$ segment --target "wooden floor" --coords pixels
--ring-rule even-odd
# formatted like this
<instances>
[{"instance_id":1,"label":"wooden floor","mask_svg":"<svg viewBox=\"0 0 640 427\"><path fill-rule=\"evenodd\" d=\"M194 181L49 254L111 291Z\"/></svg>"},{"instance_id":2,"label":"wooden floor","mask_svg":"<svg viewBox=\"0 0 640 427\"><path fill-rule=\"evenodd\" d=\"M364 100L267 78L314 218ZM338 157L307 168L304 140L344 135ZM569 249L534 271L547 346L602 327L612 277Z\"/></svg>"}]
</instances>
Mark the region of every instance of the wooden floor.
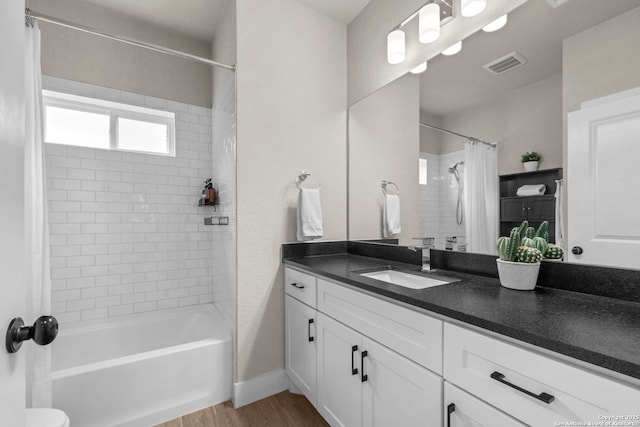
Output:
<instances>
[{"instance_id":1,"label":"wooden floor","mask_svg":"<svg viewBox=\"0 0 640 427\"><path fill-rule=\"evenodd\" d=\"M304 396L292 394L286 391L234 410L232 403L228 401L176 419L161 424L155 427L240 427L250 426L295 427L324 427L328 425L311 404Z\"/></svg>"}]
</instances>

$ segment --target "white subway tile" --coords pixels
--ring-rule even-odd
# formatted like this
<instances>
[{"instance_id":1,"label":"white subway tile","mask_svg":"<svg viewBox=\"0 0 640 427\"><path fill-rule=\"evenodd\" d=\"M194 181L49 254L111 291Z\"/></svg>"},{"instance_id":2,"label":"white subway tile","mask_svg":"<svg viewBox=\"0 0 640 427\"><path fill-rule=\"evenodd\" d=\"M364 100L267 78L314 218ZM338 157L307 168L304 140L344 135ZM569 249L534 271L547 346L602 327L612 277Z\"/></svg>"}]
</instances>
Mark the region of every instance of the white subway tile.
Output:
<instances>
[{"instance_id":1,"label":"white subway tile","mask_svg":"<svg viewBox=\"0 0 640 427\"><path fill-rule=\"evenodd\" d=\"M83 321L99 319L104 319L108 317L108 309L106 308L96 308L98 309L93 309L85 310L81 311L81 320Z\"/></svg>"}]
</instances>

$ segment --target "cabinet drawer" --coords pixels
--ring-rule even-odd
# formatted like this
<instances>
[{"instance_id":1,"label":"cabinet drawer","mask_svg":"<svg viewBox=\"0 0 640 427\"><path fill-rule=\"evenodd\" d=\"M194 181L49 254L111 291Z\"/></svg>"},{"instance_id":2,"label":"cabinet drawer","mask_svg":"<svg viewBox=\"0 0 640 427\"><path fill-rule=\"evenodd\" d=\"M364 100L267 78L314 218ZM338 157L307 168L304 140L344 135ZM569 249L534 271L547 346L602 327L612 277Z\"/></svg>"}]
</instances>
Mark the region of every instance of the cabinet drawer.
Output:
<instances>
[{"instance_id":1,"label":"cabinet drawer","mask_svg":"<svg viewBox=\"0 0 640 427\"><path fill-rule=\"evenodd\" d=\"M319 278L318 283L318 309L326 314L399 353L441 375L442 370L442 321L411 310Z\"/></svg>"},{"instance_id":2,"label":"cabinet drawer","mask_svg":"<svg viewBox=\"0 0 640 427\"><path fill-rule=\"evenodd\" d=\"M559 422L599 422L606 415L637 414L640 400L640 390L556 360L451 324L444 324L444 378L518 419L532 426L552 426Z\"/></svg>"},{"instance_id":3,"label":"cabinet drawer","mask_svg":"<svg viewBox=\"0 0 640 427\"><path fill-rule=\"evenodd\" d=\"M511 417L498 410L447 382L444 382L444 407L445 427L525 427L525 425L517 421Z\"/></svg>"},{"instance_id":4,"label":"cabinet drawer","mask_svg":"<svg viewBox=\"0 0 640 427\"><path fill-rule=\"evenodd\" d=\"M285 268L285 293L314 308L317 306L316 301L316 277L290 268Z\"/></svg>"}]
</instances>

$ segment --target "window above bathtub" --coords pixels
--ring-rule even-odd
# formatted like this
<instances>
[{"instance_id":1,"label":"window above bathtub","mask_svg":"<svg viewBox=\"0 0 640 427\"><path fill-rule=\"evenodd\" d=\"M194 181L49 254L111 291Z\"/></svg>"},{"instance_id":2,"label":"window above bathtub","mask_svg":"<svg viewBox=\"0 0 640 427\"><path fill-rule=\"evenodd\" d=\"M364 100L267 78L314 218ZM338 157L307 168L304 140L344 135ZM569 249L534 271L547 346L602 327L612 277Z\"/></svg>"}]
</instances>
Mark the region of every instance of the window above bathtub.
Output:
<instances>
[{"instance_id":1,"label":"window above bathtub","mask_svg":"<svg viewBox=\"0 0 640 427\"><path fill-rule=\"evenodd\" d=\"M58 92L43 90L44 110L44 138L47 143L61 144L94 148L117 150L169 156L175 156L175 114L171 112Z\"/></svg>"}]
</instances>

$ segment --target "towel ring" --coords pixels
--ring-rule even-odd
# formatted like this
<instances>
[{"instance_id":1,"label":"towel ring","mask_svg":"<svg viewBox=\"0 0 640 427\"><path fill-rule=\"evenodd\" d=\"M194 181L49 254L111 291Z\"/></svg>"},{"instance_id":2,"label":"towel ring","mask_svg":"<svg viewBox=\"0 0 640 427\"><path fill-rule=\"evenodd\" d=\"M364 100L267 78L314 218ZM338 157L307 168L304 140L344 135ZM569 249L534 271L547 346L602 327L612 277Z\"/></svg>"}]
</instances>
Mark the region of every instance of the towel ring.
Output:
<instances>
[{"instance_id":1,"label":"towel ring","mask_svg":"<svg viewBox=\"0 0 640 427\"><path fill-rule=\"evenodd\" d=\"M295 181L297 187L301 190L304 188L300 185L312 174L303 170L299 172ZM321 189L321 185L319 182L317 188L317 189Z\"/></svg>"},{"instance_id":2,"label":"towel ring","mask_svg":"<svg viewBox=\"0 0 640 427\"><path fill-rule=\"evenodd\" d=\"M393 185L396 189L396 195L400 195L400 191L398 185L392 181L382 180L381 183L381 187L383 194L387 195L391 195L391 194L387 192L387 186L389 185Z\"/></svg>"}]
</instances>

